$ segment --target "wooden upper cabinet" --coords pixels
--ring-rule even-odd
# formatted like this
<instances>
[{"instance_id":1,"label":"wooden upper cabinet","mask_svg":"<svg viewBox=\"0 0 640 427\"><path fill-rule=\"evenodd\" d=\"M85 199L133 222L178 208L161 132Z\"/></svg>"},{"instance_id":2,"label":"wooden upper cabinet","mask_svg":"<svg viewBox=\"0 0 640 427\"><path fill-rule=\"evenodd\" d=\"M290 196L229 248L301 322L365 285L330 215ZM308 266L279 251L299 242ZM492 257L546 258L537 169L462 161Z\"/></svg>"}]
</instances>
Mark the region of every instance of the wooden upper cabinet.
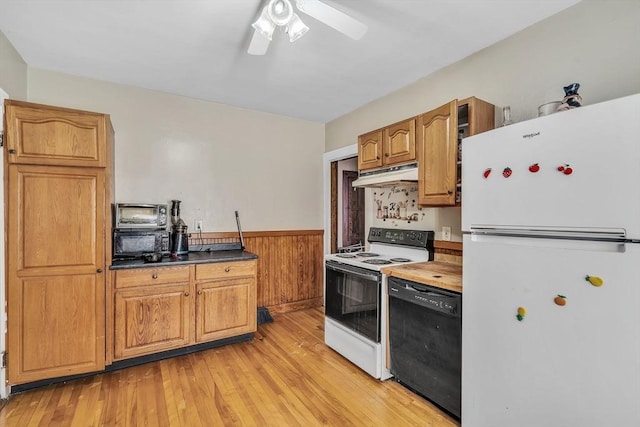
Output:
<instances>
[{"instance_id":1,"label":"wooden upper cabinet","mask_svg":"<svg viewBox=\"0 0 640 427\"><path fill-rule=\"evenodd\" d=\"M358 141L358 170L374 169L383 165L383 131L378 130L359 136Z\"/></svg>"},{"instance_id":2,"label":"wooden upper cabinet","mask_svg":"<svg viewBox=\"0 0 640 427\"><path fill-rule=\"evenodd\" d=\"M417 139L419 176L418 189L419 205L438 206L449 206L459 204L462 189L461 174L461 159L459 155L458 144L459 137L463 138L480 133L494 128L495 107L491 104L477 98L473 97L459 101L455 100L417 117Z\"/></svg>"},{"instance_id":3,"label":"wooden upper cabinet","mask_svg":"<svg viewBox=\"0 0 640 427\"><path fill-rule=\"evenodd\" d=\"M358 170L364 170L410 162L416 160L416 118L411 118L372 132L359 136L358 141Z\"/></svg>"},{"instance_id":4,"label":"wooden upper cabinet","mask_svg":"<svg viewBox=\"0 0 640 427\"><path fill-rule=\"evenodd\" d=\"M5 115L7 134L7 155L8 163L71 166L106 167L108 162L106 141L112 131L108 115L10 100L5 100Z\"/></svg>"},{"instance_id":5,"label":"wooden upper cabinet","mask_svg":"<svg viewBox=\"0 0 640 427\"><path fill-rule=\"evenodd\" d=\"M383 139L384 165L390 165L409 162L416 159L415 137L416 135L416 119L413 118L408 120L392 125L384 129Z\"/></svg>"},{"instance_id":6,"label":"wooden upper cabinet","mask_svg":"<svg viewBox=\"0 0 640 427\"><path fill-rule=\"evenodd\" d=\"M418 116L418 127L420 146L418 159L419 169L419 205L455 205L457 130L457 99L436 109Z\"/></svg>"}]
</instances>

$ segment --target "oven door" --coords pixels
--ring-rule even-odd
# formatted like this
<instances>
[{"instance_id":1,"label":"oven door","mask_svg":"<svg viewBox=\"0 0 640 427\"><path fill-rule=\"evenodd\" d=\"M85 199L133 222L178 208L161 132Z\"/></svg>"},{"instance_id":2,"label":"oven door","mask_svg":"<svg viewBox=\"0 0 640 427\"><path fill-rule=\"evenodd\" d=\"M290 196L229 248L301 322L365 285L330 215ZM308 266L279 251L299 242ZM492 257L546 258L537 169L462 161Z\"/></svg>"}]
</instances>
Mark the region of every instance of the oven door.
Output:
<instances>
[{"instance_id":1,"label":"oven door","mask_svg":"<svg viewBox=\"0 0 640 427\"><path fill-rule=\"evenodd\" d=\"M380 312L381 290L381 273L332 261L326 261L325 315L339 323L376 343L380 343Z\"/></svg>"}]
</instances>

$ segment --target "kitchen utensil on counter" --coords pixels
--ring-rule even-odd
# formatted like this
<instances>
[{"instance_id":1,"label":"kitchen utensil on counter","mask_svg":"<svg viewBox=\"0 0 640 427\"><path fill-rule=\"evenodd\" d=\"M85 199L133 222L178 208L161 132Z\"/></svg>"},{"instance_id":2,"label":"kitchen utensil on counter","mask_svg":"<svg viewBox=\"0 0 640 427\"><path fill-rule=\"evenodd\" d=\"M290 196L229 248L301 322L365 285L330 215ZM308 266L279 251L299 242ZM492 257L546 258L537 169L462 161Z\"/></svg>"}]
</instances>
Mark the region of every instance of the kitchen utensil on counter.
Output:
<instances>
[{"instance_id":1,"label":"kitchen utensil on counter","mask_svg":"<svg viewBox=\"0 0 640 427\"><path fill-rule=\"evenodd\" d=\"M239 215L238 211L235 211L236 220L239 237L242 251L243 250L245 249L245 246L242 232L240 222Z\"/></svg>"},{"instance_id":2,"label":"kitchen utensil on counter","mask_svg":"<svg viewBox=\"0 0 640 427\"><path fill-rule=\"evenodd\" d=\"M161 253L147 253L142 255L142 258L145 263L151 263L160 262L162 259L163 254Z\"/></svg>"},{"instance_id":3,"label":"kitchen utensil on counter","mask_svg":"<svg viewBox=\"0 0 640 427\"><path fill-rule=\"evenodd\" d=\"M188 244L188 234L187 232L188 228L184 222L180 217L180 205L181 201L177 200L172 200L171 215L172 228L171 239L171 249L170 251L172 256L186 255L189 251Z\"/></svg>"}]
</instances>

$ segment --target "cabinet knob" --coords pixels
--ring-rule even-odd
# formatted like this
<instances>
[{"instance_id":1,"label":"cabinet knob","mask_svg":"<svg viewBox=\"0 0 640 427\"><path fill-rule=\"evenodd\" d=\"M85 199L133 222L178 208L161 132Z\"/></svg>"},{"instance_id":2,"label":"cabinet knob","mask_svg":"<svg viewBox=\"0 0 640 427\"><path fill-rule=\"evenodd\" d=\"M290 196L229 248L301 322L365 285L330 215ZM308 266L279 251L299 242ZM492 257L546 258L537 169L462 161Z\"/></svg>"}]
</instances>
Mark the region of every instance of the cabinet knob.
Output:
<instances>
[{"instance_id":1,"label":"cabinet knob","mask_svg":"<svg viewBox=\"0 0 640 427\"><path fill-rule=\"evenodd\" d=\"M196 294L201 295L202 293L202 291L200 290L196 292L198 293Z\"/></svg>"},{"instance_id":2,"label":"cabinet knob","mask_svg":"<svg viewBox=\"0 0 640 427\"><path fill-rule=\"evenodd\" d=\"M190 296L189 295L189 292L185 292L184 295L186 297Z\"/></svg>"},{"instance_id":3,"label":"cabinet knob","mask_svg":"<svg viewBox=\"0 0 640 427\"><path fill-rule=\"evenodd\" d=\"M449 189L447 193L450 195L454 194L452 193L454 192L450 190Z\"/></svg>"},{"instance_id":4,"label":"cabinet knob","mask_svg":"<svg viewBox=\"0 0 640 427\"><path fill-rule=\"evenodd\" d=\"M152 277L152 279L157 279L158 277L158 275L157 274L153 274Z\"/></svg>"},{"instance_id":5,"label":"cabinet knob","mask_svg":"<svg viewBox=\"0 0 640 427\"><path fill-rule=\"evenodd\" d=\"M381 158L378 156L376 156L376 160L379 160Z\"/></svg>"},{"instance_id":6,"label":"cabinet knob","mask_svg":"<svg viewBox=\"0 0 640 427\"><path fill-rule=\"evenodd\" d=\"M385 157L389 157L389 153L385 153Z\"/></svg>"},{"instance_id":7,"label":"cabinet knob","mask_svg":"<svg viewBox=\"0 0 640 427\"><path fill-rule=\"evenodd\" d=\"M95 271L98 273L102 273L104 271L100 268L99 268Z\"/></svg>"},{"instance_id":8,"label":"cabinet knob","mask_svg":"<svg viewBox=\"0 0 640 427\"><path fill-rule=\"evenodd\" d=\"M230 267L226 267L225 270L225 272L230 272L231 268Z\"/></svg>"},{"instance_id":9,"label":"cabinet knob","mask_svg":"<svg viewBox=\"0 0 640 427\"><path fill-rule=\"evenodd\" d=\"M10 154L16 154L16 150L14 149L9 149L8 152Z\"/></svg>"}]
</instances>

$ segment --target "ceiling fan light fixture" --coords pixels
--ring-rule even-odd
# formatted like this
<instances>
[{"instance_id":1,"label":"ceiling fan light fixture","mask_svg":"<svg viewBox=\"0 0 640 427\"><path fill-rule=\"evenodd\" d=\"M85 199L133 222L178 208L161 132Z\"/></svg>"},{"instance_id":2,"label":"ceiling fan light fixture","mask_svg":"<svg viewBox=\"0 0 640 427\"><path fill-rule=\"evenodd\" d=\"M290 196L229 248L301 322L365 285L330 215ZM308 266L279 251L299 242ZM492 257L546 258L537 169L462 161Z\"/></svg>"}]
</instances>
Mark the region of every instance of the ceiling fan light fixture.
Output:
<instances>
[{"instance_id":1,"label":"ceiling fan light fixture","mask_svg":"<svg viewBox=\"0 0 640 427\"><path fill-rule=\"evenodd\" d=\"M274 32L276 26L274 22L270 18L267 9L270 6L265 6L260 16L252 25L253 28L270 41L272 40L272 36Z\"/></svg>"},{"instance_id":2,"label":"ceiling fan light fixture","mask_svg":"<svg viewBox=\"0 0 640 427\"><path fill-rule=\"evenodd\" d=\"M266 7L268 16L271 21L278 26L284 26L288 24L291 20L294 14L293 7L289 0L270 0Z\"/></svg>"},{"instance_id":3,"label":"ceiling fan light fixture","mask_svg":"<svg viewBox=\"0 0 640 427\"><path fill-rule=\"evenodd\" d=\"M295 41L304 35L309 29L299 17L295 12L286 27L286 31L288 34L291 42Z\"/></svg>"}]
</instances>

